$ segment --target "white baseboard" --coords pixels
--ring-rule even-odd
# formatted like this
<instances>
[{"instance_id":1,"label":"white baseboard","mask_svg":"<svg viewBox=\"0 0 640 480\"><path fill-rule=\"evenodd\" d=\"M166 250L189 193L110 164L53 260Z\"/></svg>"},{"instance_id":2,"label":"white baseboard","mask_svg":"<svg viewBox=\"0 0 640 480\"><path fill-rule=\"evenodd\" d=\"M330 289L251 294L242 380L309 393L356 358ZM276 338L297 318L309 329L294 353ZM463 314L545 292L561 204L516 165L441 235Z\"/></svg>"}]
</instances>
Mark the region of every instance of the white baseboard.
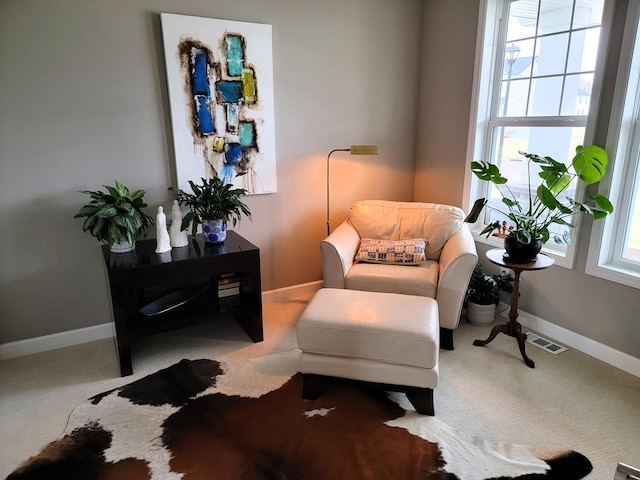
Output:
<instances>
[{"instance_id":1,"label":"white baseboard","mask_svg":"<svg viewBox=\"0 0 640 480\"><path fill-rule=\"evenodd\" d=\"M0 360L2 360L48 351L112 337L116 336L113 322L102 324L38 337L2 344L0 344Z\"/></svg>"},{"instance_id":2,"label":"white baseboard","mask_svg":"<svg viewBox=\"0 0 640 480\"><path fill-rule=\"evenodd\" d=\"M266 303L275 303L288 301L296 297L311 295L319 290L323 285L323 280L301 284L269 291L263 292L262 297L263 304Z\"/></svg>"},{"instance_id":3,"label":"white baseboard","mask_svg":"<svg viewBox=\"0 0 640 480\"><path fill-rule=\"evenodd\" d=\"M522 325L558 342L588 355L640 378L640 359L620 351L614 349L601 343L554 324L528 313L518 310L518 320Z\"/></svg>"},{"instance_id":4,"label":"white baseboard","mask_svg":"<svg viewBox=\"0 0 640 480\"><path fill-rule=\"evenodd\" d=\"M112 337L116 336L113 322L103 324L23 340L0 344L0 360L18 357L48 351ZM322 281L316 281L284 288L263 292L262 297L263 303L283 302L293 298L312 294L322 287Z\"/></svg>"},{"instance_id":5,"label":"white baseboard","mask_svg":"<svg viewBox=\"0 0 640 480\"><path fill-rule=\"evenodd\" d=\"M541 334L640 378L640 359L619 351L523 311L519 311L518 319L522 325L530 328ZM0 344L0 360L38 353L97 340L114 337L114 326L112 322L103 324L4 344ZM263 303L271 303L288 301L297 297L311 295L322 287L322 280L264 292L262 295ZM503 311L502 315L506 316L509 312Z\"/></svg>"}]
</instances>

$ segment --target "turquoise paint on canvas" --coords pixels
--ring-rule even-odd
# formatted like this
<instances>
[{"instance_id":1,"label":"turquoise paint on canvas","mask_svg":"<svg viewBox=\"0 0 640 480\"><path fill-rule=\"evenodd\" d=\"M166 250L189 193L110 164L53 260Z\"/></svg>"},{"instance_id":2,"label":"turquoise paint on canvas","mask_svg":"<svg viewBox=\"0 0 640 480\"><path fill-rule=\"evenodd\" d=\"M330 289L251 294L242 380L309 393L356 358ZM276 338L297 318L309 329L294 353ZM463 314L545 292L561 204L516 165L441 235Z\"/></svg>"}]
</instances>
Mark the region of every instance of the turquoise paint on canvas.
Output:
<instances>
[{"instance_id":1,"label":"turquoise paint on canvas","mask_svg":"<svg viewBox=\"0 0 640 480\"><path fill-rule=\"evenodd\" d=\"M241 76L244 65L244 55L242 45L241 37L234 35L227 35L226 37L227 53L226 51L228 75L233 76Z\"/></svg>"},{"instance_id":2,"label":"turquoise paint on canvas","mask_svg":"<svg viewBox=\"0 0 640 480\"><path fill-rule=\"evenodd\" d=\"M240 144L244 147L248 147L255 146L255 128L253 122L241 122L239 125L239 140Z\"/></svg>"}]
</instances>

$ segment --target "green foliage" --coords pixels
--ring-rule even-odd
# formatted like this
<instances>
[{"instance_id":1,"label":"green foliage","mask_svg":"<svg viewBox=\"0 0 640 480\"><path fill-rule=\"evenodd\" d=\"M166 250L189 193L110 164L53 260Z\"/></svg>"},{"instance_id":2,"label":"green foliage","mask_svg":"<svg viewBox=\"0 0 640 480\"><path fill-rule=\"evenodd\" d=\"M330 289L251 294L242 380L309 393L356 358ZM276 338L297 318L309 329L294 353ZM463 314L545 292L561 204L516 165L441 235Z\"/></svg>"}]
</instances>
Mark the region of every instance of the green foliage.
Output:
<instances>
[{"instance_id":1,"label":"green foliage","mask_svg":"<svg viewBox=\"0 0 640 480\"><path fill-rule=\"evenodd\" d=\"M190 223L192 226L192 236L196 235L198 225L204 220L224 220L227 224L231 221L233 226L239 223L242 213L251 219L250 209L240 199L241 195L246 195L247 191L241 188L235 188L230 184L225 183L219 176L208 180L201 178L201 184L197 185L193 181L189 182L193 194L185 192L178 188L170 187L169 190L176 192L176 198L180 205L186 205L191 211L184 216L181 225L181 230L186 230Z\"/></svg>"},{"instance_id":2,"label":"green foliage","mask_svg":"<svg viewBox=\"0 0 640 480\"><path fill-rule=\"evenodd\" d=\"M510 275L489 275L484 273L481 264L477 263L470 279L466 294L465 301L470 301L477 304L484 305L489 305L491 304L498 305L500 290L510 294L513 292L513 285L514 277Z\"/></svg>"},{"instance_id":3,"label":"green foliage","mask_svg":"<svg viewBox=\"0 0 640 480\"><path fill-rule=\"evenodd\" d=\"M502 213L515 224L515 228L508 234L516 237L519 242L527 244L536 239L541 239L544 244L550 239L549 227L553 224L561 225L570 228L574 226L570 223L571 215L582 213L590 215L595 219L601 219L613 212L614 207L606 196L598 194L588 196L588 202L582 203L566 196L566 204L558 198L576 177L587 186L598 182L605 176L608 160L606 151L596 145L586 147L578 146L571 164L572 173L566 165L551 158L528 153L520 152L528 161L529 180L528 184L529 200L527 205L521 205L509 187L507 178L503 177L496 165L482 161L471 162L471 170L479 179L491 182L497 187L502 197L502 202L507 208L502 210L489 205L489 207ZM487 203L486 198L477 199L465 222L474 223ZM538 175L543 181L533 194L531 183L531 164L537 165L540 171ZM562 235L555 235L553 239L557 244L569 244L571 239L567 231ZM488 236L502 225L497 221L486 226L481 233Z\"/></svg>"},{"instance_id":4,"label":"green foliage","mask_svg":"<svg viewBox=\"0 0 640 480\"><path fill-rule=\"evenodd\" d=\"M120 243L124 239L133 245L137 239L146 235L150 226L153 225L153 218L141 210L147 206L143 199L145 193L142 189L132 192L125 186L116 181L114 187L104 185L108 192L96 191L83 191L79 192L89 195L91 202L85 205L75 214L73 218L85 218L82 230L89 233L97 240L108 244L109 248L114 244Z\"/></svg>"}]
</instances>

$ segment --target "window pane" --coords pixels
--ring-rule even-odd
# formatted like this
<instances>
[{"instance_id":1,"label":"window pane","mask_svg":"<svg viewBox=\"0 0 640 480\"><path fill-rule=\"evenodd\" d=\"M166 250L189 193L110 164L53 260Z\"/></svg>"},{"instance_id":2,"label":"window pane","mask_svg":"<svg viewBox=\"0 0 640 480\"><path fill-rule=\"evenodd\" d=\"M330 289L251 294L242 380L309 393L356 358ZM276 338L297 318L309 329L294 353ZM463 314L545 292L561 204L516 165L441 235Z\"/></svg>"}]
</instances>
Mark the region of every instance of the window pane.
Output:
<instances>
[{"instance_id":1,"label":"window pane","mask_svg":"<svg viewBox=\"0 0 640 480\"><path fill-rule=\"evenodd\" d=\"M535 76L553 75L562 74L565 70L565 62L567 53L569 33L547 36L539 38L536 50L536 55L534 71Z\"/></svg>"},{"instance_id":2,"label":"window pane","mask_svg":"<svg viewBox=\"0 0 640 480\"><path fill-rule=\"evenodd\" d=\"M533 52L535 43L533 39L508 43L510 44L506 45L502 79L515 78L522 78L531 76L531 69L533 61Z\"/></svg>"},{"instance_id":3,"label":"window pane","mask_svg":"<svg viewBox=\"0 0 640 480\"><path fill-rule=\"evenodd\" d=\"M593 74L586 74L582 75L572 75L566 77L564 89L561 115L587 115L589 110L593 80Z\"/></svg>"},{"instance_id":4,"label":"window pane","mask_svg":"<svg viewBox=\"0 0 640 480\"><path fill-rule=\"evenodd\" d=\"M555 116L559 115L560 100L562 91L562 87L563 77L560 76L556 77L541 78L532 80L531 96L528 114L530 116Z\"/></svg>"},{"instance_id":5,"label":"window pane","mask_svg":"<svg viewBox=\"0 0 640 480\"><path fill-rule=\"evenodd\" d=\"M533 153L543 156L549 156L560 162L568 164L575 154L575 147L584 142L585 127L519 127L501 126L494 128L494 148L492 162L499 166L502 175L508 179L508 185L516 200L523 204L528 203L528 196L529 174L533 196L541 180L535 165L529 173L526 159L519 152ZM496 186L488 184L489 191L487 197L493 207L505 211L502 207L501 196ZM505 217L492 208L486 208L485 213L485 224L496 220L503 221ZM575 198L575 186L571 186L563 193L563 197ZM562 234L561 226L556 226L557 230L551 233Z\"/></svg>"},{"instance_id":6,"label":"window pane","mask_svg":"<svg viewBox=\"0 0 640 480\"><path fill-rule=\"evenodd\" d=\"M604 0L577 0L573 24L574 29L583 27L587 27L601 24L604 4Z\"/></svg>"},{"instance_id":7,"label":"window pane","mask_svg":"<svg viewBox=\"0 0 640 480\"><path fill-rule=\"evenodd\" d=\"M519 152L522 151L551 157L563 163L568 163L573 157L575 153L575 147L583 143L585 127L518 127L506 126L494 128L495 144L501 148L495 148L493 163L498 165L503 175L511 181L526 182L527 176L527 168L526 161ZM537 173L534 180L538 181Z\"/></svg>"},{"instance_id":8,"label":"window pane","mask_svg":"<svg viewBox=\"0 0 640 480\"><path fill-rule=\"evenodd\" d=\"M526 116L526 111L529 83L529 79L511 81L507 80L502 82L502 86L500 104L500 110L499 115L511 117L516 116Z\"/></svg>"},{"instance_id":9,"label":"window pane","mask_svg":"<svg viewBox=\"0 0 640 480\"><path fill-rule=\"evenodd\" d=\"M517 0L510 3L508 28L502 61L500 100L497 104L498 108L494 115L498 117L527 116L535 117L572 116L584 116L588 115L600 30L600 24L604 0Z\"/></svg>"},{"instance_id":10,"label":"window pane","mask_svg":"<svg viewBox=\"0 0 640 480\"><path fill-rule=\"evenodd\" d=\"M569 30L571 25L572 12L573 8L573 0L542 0L541 5L541 27L544 27L546 33L550 33Z\"/></svg>"},{"instance_id":11,"label":"window pane","mask_svg":"<svg viewBox=\"0 0 640 480\"><path fill-rule=\"evenodd\" d=\"M507 43L519 39L536 36L536 26L538 10L538 0L519 0L511 2L507 35Z\"/></svg>"},{"instance_id":12,"label":"window pane","mask_svg":"<svg viewBox=\"0 0 640 480\"><path fill-rule=\"evenodd\" d=\"M590 28L592 29L573 32L571 36L571 43L569 51L569 56L567 68L567 73L594 71L596 62L597 52L601 28Z\"/></svg>"},{"instance_id":13,"label":"window pane","mask_svg":"<svg viewBox=\"0 0 640 480\"><path fill-rule=\"evenodd\" d=\"M640 262L640 183L639 178L636 178L635 187L631 204L631 211L628 216L629 220L629 225L626 233L625 244L623 251L623 258L635 262ZM635 160L640 166L640 158Z\"/></svg>"}]
</instances>

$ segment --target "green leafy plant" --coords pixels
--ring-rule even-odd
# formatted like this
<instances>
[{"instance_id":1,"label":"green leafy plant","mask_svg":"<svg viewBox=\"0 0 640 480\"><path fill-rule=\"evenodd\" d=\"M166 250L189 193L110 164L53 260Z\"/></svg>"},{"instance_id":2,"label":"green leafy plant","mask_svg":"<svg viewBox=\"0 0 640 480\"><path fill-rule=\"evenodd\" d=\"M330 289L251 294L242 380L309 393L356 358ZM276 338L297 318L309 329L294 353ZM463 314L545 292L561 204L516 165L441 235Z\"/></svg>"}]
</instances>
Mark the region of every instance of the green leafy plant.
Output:
<instances>
[{"instance_id":1,"label":"green leafy plant","mask_svg":"<svg viewBox=\"0 0 640 480\"><path fill-rule=\"evenodd\" d=\"M178 188L172 187L168 189L176 193L176 198L180 204L188 207L191 211L183 217L180 230L186 230L190 223L192 226L192 236L196 235L198 225L204 220L222 220L235 226L240 222L242 213L251 219L250 209L241 200L241 195L246 195L247 191L241 188L233 188L232 184L225 183L219 176L208 180L201 178L201 184L197 185L192 181L188 182L193 193L188 193Z\"/></svg>"},{"instance_id":2,"label":"green leafy plant","mask_svg":"<svg viewBox=\"0 0 640 480\"><path fill-rule=\"evenodd\" d=\"M125 186L116 181L114 186L104 186L108 192L86 190L79 192L89 195L91 202L85 205L75 214L73 218L84 218L83 231L88 232L99 241L108 244L109 248L126 239L132 246L137 239L146 235L150 226L153 225L153 218L142 210L148 205L142 200L145 193L142 189L132 192Z\"/></svg>"},{"instance_id":3,"label":"green leafy plant","mask_svg":"<svg viewBox=\"0 0 640 480\"><path fill-rule=\"evenodd\" d=\"M508 185L509 180L503 176L496 165L482 161L471 162L471 170L479 179L494 183L502 197L502 202L506 208L502 210L490 205L487 206L502 213L516 225L507 234L516 238L520 243L527 244L539 238L545 244L550 238L549 228L553 223L571 228L570 217L578 212L590 215L595 219L600 219L613 212L614 207L606 196L599 194L589 195L587 203L578 202L568 196L561 200L560 194L568 188L572 181L576 178L588 185L596 184L604 177L608 161L607 154L603 148L593 145L588 147L576 146L576 153L571 163L572 173L566 165L547 156L543 157L535 154L520 152L527 160L529 201L523 206ZM479 198L464 221L472 223L476 221L487 202L486 198ZM543 182L533 191L531 181L531 168L533 163L539 167L538 175ZM561 244L569 244L571 240L567 229L563 235L553 235L554 242ZM481 233L490 236L493 231L501 227L501 222L495 221L484 228Z\"/></svg>"},{"instance_id":4,"label":"green leafy plant","mask_svg":"<svg viewBox=\"0 0 640 480\"><path fill-rule=\"evenodd\" d=\"M482 305L498 305L501 291L511 294L513 290L514 277L510 275L493 275L485 274L480 263L477 263L472 274L467 290L465 300Z\"/></svg>"}]
</instances>

